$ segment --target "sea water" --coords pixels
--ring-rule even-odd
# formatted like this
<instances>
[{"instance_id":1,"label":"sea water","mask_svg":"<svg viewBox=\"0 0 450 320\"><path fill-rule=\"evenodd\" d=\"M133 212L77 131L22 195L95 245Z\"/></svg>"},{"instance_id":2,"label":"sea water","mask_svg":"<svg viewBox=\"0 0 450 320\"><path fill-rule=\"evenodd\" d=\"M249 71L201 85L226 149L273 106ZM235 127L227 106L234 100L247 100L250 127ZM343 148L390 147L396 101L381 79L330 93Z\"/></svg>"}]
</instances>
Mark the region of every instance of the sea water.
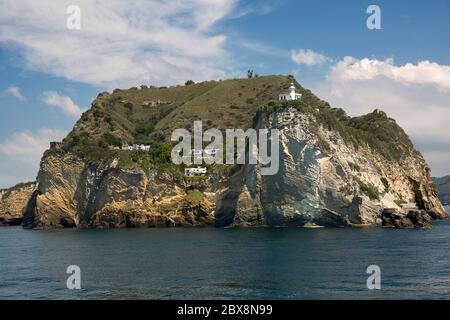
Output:
<instances>
[{"instance_id":1,"label":"sea water","mask_svg":"<svg viewBox=\"0 0 450 320\"><path fill-rule=\"evenodd\" d=\"M55 230L33 231L15 227L0 228L0 299L255 299L450 299L450 221L436 221L432 229L409 229L405 230L374 228L367 229L337 228L306 229L302 228L261 228L145 229L105 230ZM368 290L366 283L369 276L366 272L369 265L378 265L381 271L381 290ZM67 268L71 265L79 266L81 273L81 290L67 290Z\"/></svg>"}]
</instances>

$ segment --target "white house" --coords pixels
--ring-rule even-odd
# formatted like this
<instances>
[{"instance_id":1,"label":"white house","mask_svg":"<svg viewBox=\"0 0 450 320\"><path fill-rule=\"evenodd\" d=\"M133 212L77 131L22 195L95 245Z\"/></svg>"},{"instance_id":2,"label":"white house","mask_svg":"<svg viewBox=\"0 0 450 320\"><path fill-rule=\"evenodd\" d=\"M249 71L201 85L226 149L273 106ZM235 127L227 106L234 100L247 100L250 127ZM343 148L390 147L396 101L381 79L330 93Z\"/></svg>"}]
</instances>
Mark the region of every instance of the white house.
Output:
<instances>
[{"instance_id":1,"label":"white house","mask_svg":"<svg viewBox=\"0 0 450 320\"><path fill-rule=\"evenodd\" d=\"M186 168L185 171L185 175L188 177L200 176L204 176L207 172L207 169L204 167L199 167L195 168Z\"/></svg>"},{"instance_id":2,"label":"white house","mask_svg":"<svg viewBox=\"0 0 450 320\"><path fill-rule=\"evenodd\" d=\"M300 93L296 93L295 91L295 87L293 83L292 82L288 90L288 91L280 93L278 99L278 100L283 101L297 100L301 98L302 95Z\"/></svg>"},{"instance_id":3,"label":"white house","mask_svg":"<svg viewBox=\"0 0 450 320\"><path fill-rule=\"evenodd\" d=\"M150 148L152 148L148 145L142 145L144 144L137 145L139 144L129 145L126 144L122 146L122 150L134 151L135 150L148 151L146 152L150 151Z\"/></svg>"}]
</instances>

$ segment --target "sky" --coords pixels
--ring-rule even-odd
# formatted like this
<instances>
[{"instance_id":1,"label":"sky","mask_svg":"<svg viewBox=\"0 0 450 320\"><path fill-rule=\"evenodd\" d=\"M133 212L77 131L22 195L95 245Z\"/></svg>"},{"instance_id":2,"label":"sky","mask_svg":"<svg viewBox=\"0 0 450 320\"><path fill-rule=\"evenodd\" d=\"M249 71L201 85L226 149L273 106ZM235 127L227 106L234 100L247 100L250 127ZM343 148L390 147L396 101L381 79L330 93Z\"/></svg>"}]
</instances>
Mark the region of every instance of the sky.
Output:
<instances>
[{"instance_id":1,"label":"sky","mask_svg":"<svg viewBox=\"0 0 450 320\"><path fill-rule=\"evenodd\" d=\"M450 174L450 20L450 0L410 1L383 1L235 0L196 0L174 1L140 0L127 1L119 0L0 0L0 188L35 179L43 151L48 148L49 141L60 140L70 131L82 112L89 107L99 92L142 85L177 85L191 79L195 81L245 77L247 69L252 69L260 75L291 74L303 85L335 107L341 107L353 116L367 113L377 108L383 110L403 127L427 161L435 177ZM380 10L380 29L369 29L366 22L374 12L367 12L369 5L377 5ZM80 29L69 28L75 22L71 4L80 8Z\"/></svg>"}]
</instances>

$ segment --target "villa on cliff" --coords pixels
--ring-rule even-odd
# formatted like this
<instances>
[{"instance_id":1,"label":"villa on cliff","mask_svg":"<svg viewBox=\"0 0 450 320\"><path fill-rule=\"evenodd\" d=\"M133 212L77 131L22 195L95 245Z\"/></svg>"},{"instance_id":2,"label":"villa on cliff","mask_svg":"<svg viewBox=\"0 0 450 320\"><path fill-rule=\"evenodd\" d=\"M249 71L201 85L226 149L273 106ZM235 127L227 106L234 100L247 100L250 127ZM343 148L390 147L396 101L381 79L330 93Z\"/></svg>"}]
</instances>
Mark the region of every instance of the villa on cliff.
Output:
<instances>
[{"instance_id":1,"label":"villa on cliff","mask_svg":"<svg viewBox=\"0 0 450 320\"><path fill-rule=\"evenodd\" d=\"M122 145L122 150L135 151L133 150L148 151L146 152L150 151L151 146L147 145L140 144L129 145L126 144Z\"/></svg>"},{"instance_id":2,"label":"villa on cliff","mask_svg":"<svg viewBox=\"0 0 450 320\"><path fill-rule=\"evenodd\" d=\"M186 168L185 171L185 176L190 177L199 176L203 176L207 173L207 169L204 167L199 167L195 168Z\"/></svg>"},{"instance_id":3,"label":"villa on cliff","mask_svg":"<svg viewBox=\"0 0 450 320\"><path fill-rule=\"evenodd\" d=\"M288 91L280 93L278 97L278 100L281 101L287 101L298 100L300 99L302 95L300 93L296 93L295 91L295 87L293 83L291 83L289 88Z\"/></svg>"}]
</instances>

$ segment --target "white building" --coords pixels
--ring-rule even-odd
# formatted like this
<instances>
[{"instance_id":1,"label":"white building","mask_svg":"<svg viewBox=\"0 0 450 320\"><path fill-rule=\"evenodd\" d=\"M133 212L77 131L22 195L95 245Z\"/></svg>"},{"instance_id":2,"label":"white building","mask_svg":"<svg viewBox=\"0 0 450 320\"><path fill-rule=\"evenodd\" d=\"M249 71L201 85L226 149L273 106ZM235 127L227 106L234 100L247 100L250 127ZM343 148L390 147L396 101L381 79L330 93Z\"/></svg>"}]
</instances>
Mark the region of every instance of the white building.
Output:
<instances>
[{"instance_id":1,"label":"white building","mask_svg":"<svg viewBox=\"0 0 450 320\"><path fill-rule=\"evenodd\" d=\"M280 93L278 99L278 100L283 101L287 101L296 100L300 99L302 95L300 93L296 93L295 91L295 87L293 83L292 82L288 90L288 91Z\"/></svg>"},{"instance_id":2,"label":"white building","mask_svg":"<svg viewBox=\"0 0 450 320\"><path fill-rule=\"evenodd\" d=\"M126 144L122 146L122 150L135 151L133 150L148 151L146 152L150 151L150 147L151 148L149 145L145 145L141 144L140 145L136 144L132 145L126 145Z\"/></svg>"},{"instance_id":3,"label":"white building","mask_svg":"<svg viewBox=\"0 0 450 320\"><path fill-rule=\"evenodd\" d=\"M186 168L185 171L185 175L188 177L200 176L204 176L207 172L207 169L204 167L199 167L195 168Z\"/></svg>"}]
</instances>

